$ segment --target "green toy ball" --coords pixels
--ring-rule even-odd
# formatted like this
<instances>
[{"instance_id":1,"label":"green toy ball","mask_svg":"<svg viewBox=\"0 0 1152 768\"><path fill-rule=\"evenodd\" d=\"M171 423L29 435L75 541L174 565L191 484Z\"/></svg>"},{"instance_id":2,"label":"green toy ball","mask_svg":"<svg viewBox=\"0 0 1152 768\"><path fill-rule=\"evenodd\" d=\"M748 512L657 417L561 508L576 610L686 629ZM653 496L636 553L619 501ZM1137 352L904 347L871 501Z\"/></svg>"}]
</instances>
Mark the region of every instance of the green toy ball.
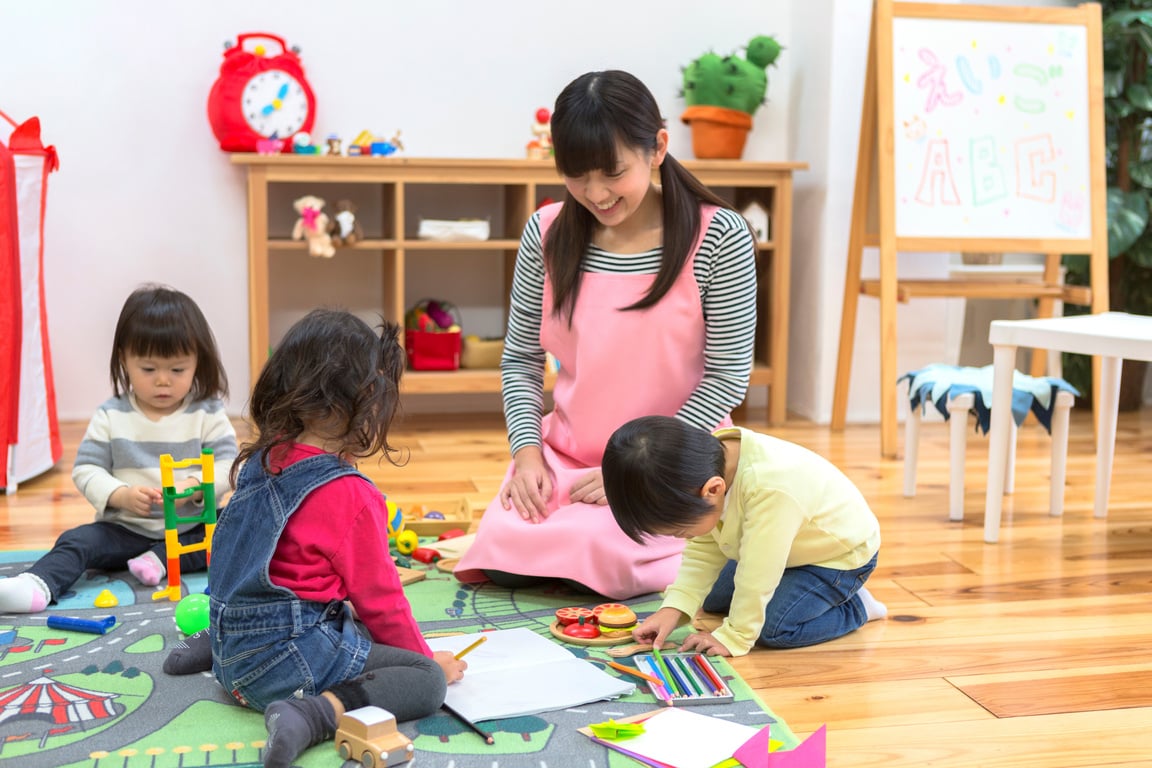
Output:
<instances>
[{"instance_id":1,"label":"green toy ball","mask_svg":"<svg viewBox=\"0 0 1152 768\"><path fill-rule=\"evenodd\" d=\"M175 621L178 627L186 636L190 636L200 631L207 629L209 625L209 596L202 593L195 593L182 598L177 605L175 612Z\"/></svg>"}]
</instances>

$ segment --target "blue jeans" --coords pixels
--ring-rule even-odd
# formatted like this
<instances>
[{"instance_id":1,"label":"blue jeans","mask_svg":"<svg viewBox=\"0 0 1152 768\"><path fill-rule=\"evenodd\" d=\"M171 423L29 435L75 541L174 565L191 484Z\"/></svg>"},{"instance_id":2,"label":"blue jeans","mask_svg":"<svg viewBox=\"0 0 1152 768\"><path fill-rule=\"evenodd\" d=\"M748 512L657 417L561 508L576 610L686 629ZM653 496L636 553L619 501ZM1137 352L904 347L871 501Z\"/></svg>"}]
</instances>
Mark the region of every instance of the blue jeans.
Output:
<instances>
[{"instance_id":1,"label":"blue jeans","mask_svg":"<svg viewBox=\"0 0 1152 768\"><path fill-rule=\"evenodd\" d=\"M855 630L866 622L866 613L858 592L876 566L877 554L861 568L845 571L815 566L804 566L785 569L780 582L765 610L765 621L756 645L771 648L792 648L809 646L835 639ZM737 562L729 561L722 570L702 606L706 612L722 614L729 612L735 588L734 581Z\"/></svg>"}]
</instances>

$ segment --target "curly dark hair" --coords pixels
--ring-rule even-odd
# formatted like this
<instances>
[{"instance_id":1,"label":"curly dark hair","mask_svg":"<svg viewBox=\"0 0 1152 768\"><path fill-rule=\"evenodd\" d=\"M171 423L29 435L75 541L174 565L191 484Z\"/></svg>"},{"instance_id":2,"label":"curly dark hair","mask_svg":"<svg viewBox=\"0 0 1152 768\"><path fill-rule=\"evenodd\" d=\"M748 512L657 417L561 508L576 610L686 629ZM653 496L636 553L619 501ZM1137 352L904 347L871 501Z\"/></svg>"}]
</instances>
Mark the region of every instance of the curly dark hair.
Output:
<instances>
[{"instance_id":1,"label":"curly dark hair","mask_svg":"<svg viewBox=\"0 0 1152 768\"><path fill-rule=\"evenodd\" d=\"M250 417L258 433L255 439L243 445L231 472L234 485L240 464L256 455L269 473L269 456L273 448L293 442L303 433L316 428L341 445L337 453L351 457L366 457L378 453L395 465L402 464L401 451L388 444L388 433L399 406L399 383L407 360L399 341L400 327L394 322L382 321L378 333L360 318L344 310L316 309L293 325L266 363L256 383L250 401Z\"/></svg>"}]
</instances>

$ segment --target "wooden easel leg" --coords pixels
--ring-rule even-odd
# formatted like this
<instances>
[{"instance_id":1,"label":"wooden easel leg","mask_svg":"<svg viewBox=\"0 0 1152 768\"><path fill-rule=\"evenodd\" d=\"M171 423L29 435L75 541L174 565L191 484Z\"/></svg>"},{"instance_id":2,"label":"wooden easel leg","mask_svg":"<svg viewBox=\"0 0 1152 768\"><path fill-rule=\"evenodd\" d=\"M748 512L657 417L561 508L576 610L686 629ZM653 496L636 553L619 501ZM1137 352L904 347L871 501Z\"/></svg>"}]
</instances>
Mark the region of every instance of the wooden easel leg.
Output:
<instances>
[{"instance_id":1,"label":"wooden easel leg","mask_svg":"<svg viewBox=\"0 0 1152 768\"><path fill-rule=\"evenodd\" d=\"M842 430L845 425L861 278L861 269L867 221L868 189L874 170L877 124L876 55L874 44L869 47L865 79L865 84L849 241L845 272L845 283L837 364L831 422L832 430ZM874 42L876 33L876 18L873 12L871 38ZM882 385L882 393L892 389L890 381Z\"/></svg>"}]
</instances>

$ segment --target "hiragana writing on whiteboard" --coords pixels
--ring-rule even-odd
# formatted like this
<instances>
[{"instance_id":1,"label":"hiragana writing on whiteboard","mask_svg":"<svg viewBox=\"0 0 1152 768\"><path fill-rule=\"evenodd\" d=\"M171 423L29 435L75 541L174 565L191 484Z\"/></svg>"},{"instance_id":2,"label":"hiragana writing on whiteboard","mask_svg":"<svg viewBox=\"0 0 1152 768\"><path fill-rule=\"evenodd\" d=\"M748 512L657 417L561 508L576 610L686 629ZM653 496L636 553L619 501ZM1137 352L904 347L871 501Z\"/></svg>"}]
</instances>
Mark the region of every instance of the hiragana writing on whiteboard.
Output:
<instances>
[{"instance_id":1,"label":"hiragana writing on whiteboard","mask_svg":"<svg viewBox=\"0 0 1152 768\"><path fill-rule=\"evenodd\" d=\"M917 86L928 90L924 108L926 112L932 112L938 105L951 106L956 105L962 100L963 96L961 92L948 92L946 81L947 74L945 66L941 63L933 52L926 48L921 48L918 53L921 60L928 65L928 70L917 79Z\"/></svg>"}]
</instances>

